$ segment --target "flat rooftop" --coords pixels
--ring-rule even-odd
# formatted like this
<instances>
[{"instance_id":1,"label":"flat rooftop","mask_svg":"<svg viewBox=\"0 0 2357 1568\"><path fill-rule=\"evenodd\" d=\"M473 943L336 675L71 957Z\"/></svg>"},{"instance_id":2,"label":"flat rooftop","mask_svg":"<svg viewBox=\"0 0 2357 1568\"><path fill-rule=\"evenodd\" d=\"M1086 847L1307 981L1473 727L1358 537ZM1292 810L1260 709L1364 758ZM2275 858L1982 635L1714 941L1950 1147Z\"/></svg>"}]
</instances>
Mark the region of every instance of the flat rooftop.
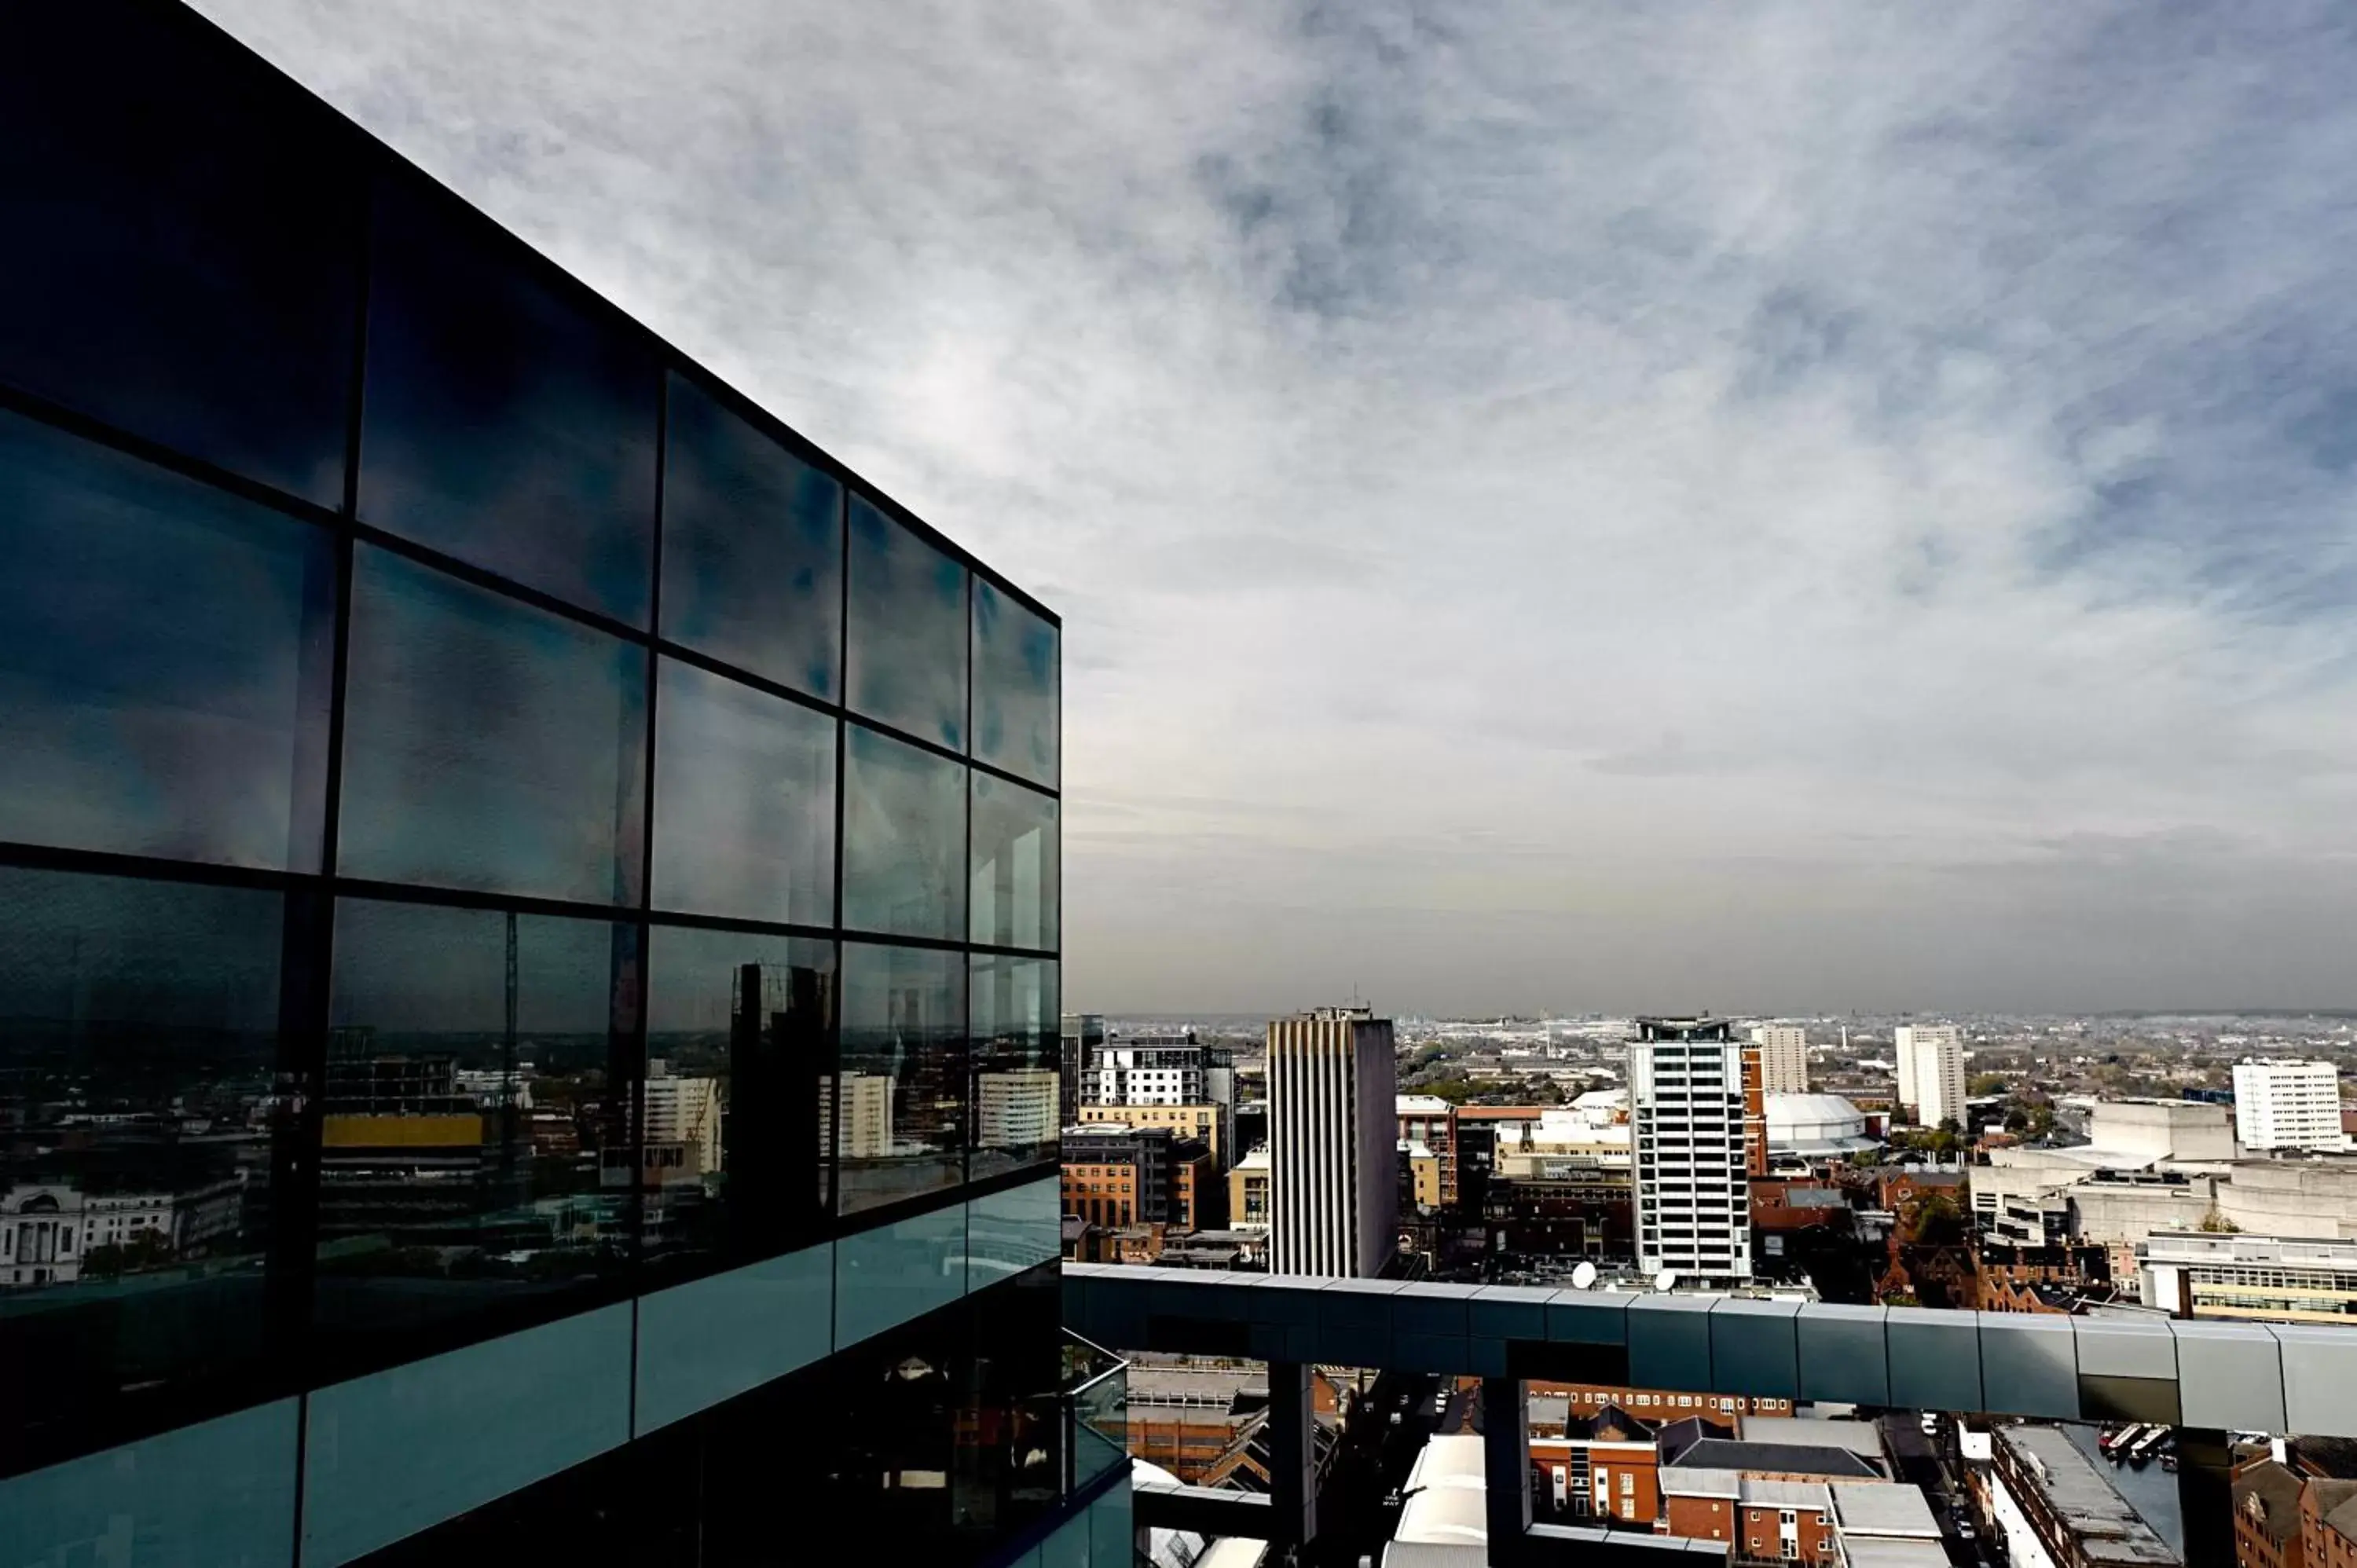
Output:
<instances>
[{"instance_id":1,"label":"flat rooftop","mask_svg":"<svg viewBox=\"0 0 2357 1568\"><path fill-rule=\"evenodd\" d=\"M2093 1563L2175 1568L2181 1560L2140 1517L2083 1452L2059 1428L2022 1425L1996 1427L1995 1441L2013 1451L2018 1472L2032 1477L2051 1509L2081 1542L2085 1561Z\"/></svg>"},{"instance_id":2,"label":"flat rooftop","mask_svg":"<svg viewBox=\"0 0 2357 1568\"><path fill-rule=\"evenodd\" d=\"M1852 1531L1869 1536L1919 1538L1937 1541L1943 1533L1920 1487L1908 1484L1835 1481L1828 1484L1838 1522L1846 1535Z\"/></svg>"}]
</instances>

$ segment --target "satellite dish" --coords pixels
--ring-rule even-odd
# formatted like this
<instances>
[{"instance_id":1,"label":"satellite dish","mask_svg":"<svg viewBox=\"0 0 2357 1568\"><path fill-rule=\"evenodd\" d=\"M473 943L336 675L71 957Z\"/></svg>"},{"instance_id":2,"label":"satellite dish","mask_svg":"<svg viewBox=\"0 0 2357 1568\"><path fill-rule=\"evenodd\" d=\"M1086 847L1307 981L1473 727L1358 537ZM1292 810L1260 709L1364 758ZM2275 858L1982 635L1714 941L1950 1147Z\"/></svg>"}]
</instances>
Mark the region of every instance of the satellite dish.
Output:
<instances>
[{"instance_id":1,"label":"satellite dish","mask_svg":"<svg viewBox=\"0 0 2357 1568\"><path fill-rule=\"evenodd\" d=\"M1594 1262L1583 1261L1574 1270L1570 1280L1574 1289L1586 1290L1593 1288L1598 1278L1598 1272Z\"/></svg>"},{"instance_id":2,"label":"satellite dish","mask_svg":"<svg viewBox=\"0 0 2357 1568\"><path fill-rule=\"evenodd\" d=\"M1666 1293L1672 1290L1675 1283L1676 1276L1673 1271L1664 1269L1656 1275L1653 1283L1656 1290Z\"/></svg>"}]
</instances>

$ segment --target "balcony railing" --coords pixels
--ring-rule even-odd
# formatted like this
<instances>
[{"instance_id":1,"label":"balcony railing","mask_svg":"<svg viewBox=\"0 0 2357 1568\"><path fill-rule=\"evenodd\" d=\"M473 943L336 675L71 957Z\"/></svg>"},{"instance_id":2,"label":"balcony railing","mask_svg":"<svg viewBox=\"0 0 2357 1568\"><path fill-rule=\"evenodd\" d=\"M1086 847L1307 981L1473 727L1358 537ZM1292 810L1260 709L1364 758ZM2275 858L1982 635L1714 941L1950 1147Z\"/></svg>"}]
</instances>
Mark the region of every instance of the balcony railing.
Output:
<instances>
[{"instance_id":1,"label":"balcony railing","mask_svg":"<svg viewBox=\"0 0 2357 1568\"><path fill-rule=\"evenodd\" d=\"M1252 1358L1294 1372L1314 1363L1482 1380L1488 1552L1492 1563L1655 1562L1682 1539L1535 1520L1524 1387L1531 1380L1853 1405L1870 1412L1943 1412L1974 1417L1977 1434L2070 1423L2135 1423L2174 1430L2175 1487L2190 1564L2233 1560L2228 1475L2234 1434L2357 1437L2357 1333L2345 1326L2131 1316L2073 1317L1706 1297L1066 1264L1066 1322L1127 1350ZM1181 1487L1138 1490L1138 1523L1298 1542L1319 1532L1314 1489L1262 1500ZM1292 1421L1307 1426L1308 1402L1292 1402ZM1960 1527L1943 1526L1961 1551L1971 1542Z\"/></svg>"},{"instance_id":2,"label":"balcony railing","mask_svg":"<svg viewBox=\"0 0 2357 1568\"><path fill-rule=\"evenodd\" d=\"M1068 1497L1088 1489L1101 1476L1127 1463L1126 1375L1129 1362L1067 1329L1065 1336L1062 1387L1057 1398Z\"/></svg>"}]
</instances>

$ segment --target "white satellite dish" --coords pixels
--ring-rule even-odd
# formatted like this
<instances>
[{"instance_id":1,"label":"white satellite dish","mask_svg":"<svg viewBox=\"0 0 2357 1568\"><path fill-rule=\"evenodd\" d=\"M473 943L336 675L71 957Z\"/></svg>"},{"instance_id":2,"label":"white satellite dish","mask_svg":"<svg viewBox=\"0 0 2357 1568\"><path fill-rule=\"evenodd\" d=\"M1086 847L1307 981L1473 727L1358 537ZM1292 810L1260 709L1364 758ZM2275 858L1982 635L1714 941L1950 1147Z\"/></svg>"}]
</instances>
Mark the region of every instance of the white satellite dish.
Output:
<instances>
[{"instance_id":1,"label":"white satellite dish","mask_svg":"<svg viewBox=\"0 0 2357 1568\"><path fill-rule=\"evenodd\" d=\"M1674 1285L1676 1277L1674 1272L1666 1269L1662 1271L1656 1275L1653 1283L1656 1290L1664 1293L1671 1291Z\"/></svg>"},{"instance_id":2,"label":"white satellite dish","mask_svg":"<svg viewBox=\"0 0 2357 1568\"><path fill-rule=\"evenodd\" d=\"M1594 1262L1583 1261L1575 1269L1571 1276L1571 1283L1574 1289L1586 1290L1593 1288L1598 1276L1598 1272Z\"/></svg>"}]
</instances>

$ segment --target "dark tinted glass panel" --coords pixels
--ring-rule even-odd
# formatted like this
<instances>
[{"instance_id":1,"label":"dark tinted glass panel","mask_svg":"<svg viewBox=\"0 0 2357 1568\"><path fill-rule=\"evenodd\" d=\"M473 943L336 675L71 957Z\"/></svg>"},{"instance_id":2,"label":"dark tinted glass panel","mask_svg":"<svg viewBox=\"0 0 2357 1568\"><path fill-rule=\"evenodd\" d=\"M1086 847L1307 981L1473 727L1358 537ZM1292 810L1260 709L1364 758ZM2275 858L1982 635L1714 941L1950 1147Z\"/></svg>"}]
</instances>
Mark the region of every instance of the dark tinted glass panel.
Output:
<instances>
[{"instance_id":1,"label":"dark tinted glass panel","mask_svg":"<svg viewBox=\"0 0 2357 1568\"><path fill-rule=\"evenodd\" d=\"M333 551L325 532L15 416L0 413L0 533L7 542L0 599L0 839L266 867L314 870L318 863L333 605Z\"/></svg>"},{"instance_id":2,"label":"dark tinted glass panel","mask_svg":"<svg viewBox=\"0 0 2357 1568\"><path fill-rule=\"evenodd\" d=\"M654 899L661 908L768 921L831 926L833 919L836 718L668 659L662 662L655 791Z\"/></svg>"},{"instance_id":3,"label":"dark tinted glass panel","mask_svg":"<svg viewBox=\"0 0 2357 1568\"><path fill-rule=\"evenodd\" d=\"M1037 792L976 771L973 782L971 940L993 945L1052 950L1059 946L1059 801Z\"/></svg>"},{"instance_id":4,"label":"dark tinted glass panel","mask_svg":"<svg viewBox=\"0 0 2357 1568\"><path fill-rule=\"evenodd\" d=\"M243 90L250 73L175 20L157 26L157 7L113 0L80 0L72 5L10 6L0 45L0 379L231 470L333 507L341 500L359 242L353 145L325 112Z\"/></svg>"},{"instance_id":5,"label":"dark tinted glass panel","mask_svg":"<svg viewBox=\"0 0 2357 1568\"><path fill-rule=\"evenodd\" d=\"M850 504L848 701L853 709L931 743L963 750L966 716L966 576L965 567L856 495Z\"/></svg>"},{"instance_id":6,"label":"dark tinted glass panel","mask_svg":"<svg viewBox=\"0 0 2357 1568\"><path fill-rule=\"evenodd\" d=\"M974 1180L1002 1171L1056 1160L1060 1131L1058 1087L1058 967L1054 961L976 954L971 960L971 1022L974 1126L969 1175Z\"/></svg>"},{"instance_id":7,"label":"dark tinted glass panel","mask_svg":"<svg viewBox=\"0 0 2357 1568\"><path fill-rule=\"evenodd\" d=\"M834 1111L840 1210L849 1213L956 1185L962 1180L967 1117L964 959L961 954L848 943L844 947L840 1070Z\"/></svg>"},{"instance_id":8,"label":"dark tinted glass panel","mask_svg":"<svg viewBox=\"0 0 2357 1568\"><path fill-rule=\"evenodd\" d=\"M845 786L844 925L848 929L948 940L956 940L963 918L957 870L964 841L964 767L852 725L847 725Z\"/></svg>"},{"instance_id":9,"label":"dark tinted glass panel","mask_svg":"<svg viewBox=\"0 0 2357 1568\"><path fill-rule=\"evenodd\" d=\"M985 579L974 579L974 754L977 758L1052 789L1058 782L1060 725L1060 633L1052 624Z\"/></svg>"},{"instance_id":10,"label":"dark tinted glass panel","mask_svg":"<svg viewBox=\"0 0 2357 1568\"><path fill-rule=\"evenodd\" d=\"M0 1473L16 1471L206 1413L199 1408L267 1398L264 1255L269 1251L283 896L0 867Z\"/></svg>"},{"instance_id":11,"label":"dark tinted glass panel","mask_svg":"<svg viewBox=\"0 0 2357 1568\"><path fill-rule=\"evenodd\" d=\"M350 875L620 904L636 903L640 883L646 656L619 639L362 544L357 552L349 663L339 868Z\"/></svg>"},{"instance_id":12,"label":"dark tinted glass panel","mask_svg":"<svg viewBox=\"0 0 2357 1568\"><path fill-rule=\"evenodd\" d=\"M1050 1508L1060 1479L1061 1444L1055 1432L1056 1290L1011 1288L985 1293L835 1358L829 1367L830 1409L842 1412L802 1473L813 1477L813 1504L851 1539L891 1540L910 1562L950 1563L985 1560L995 1539Z\"/></svg>"},{"instance_id":13,"label":"dark tinted glass panel","mask_svg":"<svg viewBox=\"0 0 2357 1568\"><path fill-rule=\"evenodd\" d=\"M844 489L834 478L806 464L692 383L675 375L671 378L664 491L662 633L669 639L786 685L830 699L839 695Z\"/></svg>"},{"instance_id":14,"label":"dark tinted glass panel","mask_svg":"<svg viewBox=\"0 0 2357 1568\"><path fill-rule=\"evenodd\" d=\"M780 1550L784 1537L822 1529L828 1539L875 1543L877 1563L936 1565L1002 1561L1011 1533L1055 1506L1065 1465L1055 1392L1062 1371L1059 1277L1043 1269L947 1307L405 1541L365 1560L370 1568L444 1568L452 1563L628 1563L655 1568L735 1567L841 1557ZM791 1519L781 1515L781 1477L791 1477Z\"/></svg>"},{"instance_id":15,"label":"dark tinted glass panel","mask_svg":"<svg viewBox=\"0 0 2357 1568\"><path fill-rule=\"evenodd\" d=\"M835 991L834 947L830 941L661 926L651 932L643 1233L649 1252L669 1267L722 1266L781 1252L814 1240L826 1206L828 1111L821 1100L833 1056Z\"/></svg>"},{"instance_id":16,"label":"dark tinted glass panel","mask_svg":"<svg viewBox=\"0 0 2357 1568\"><path fill-rule=\"evenodd\" d=\"M627 1033L615 1027L634 996L637 934L604 922L349 899L337 907L330 1015L320 1134L316 1318L343 1357L416 1348L412 1334L438 1343L494 1333L575 1311L604 1293L627 1258L630 1163L624 1112L637 1058Z\"/></svg>"},{"instance_id":17,"label":"dark tinted glass panel","mask_svg":"<svg viewBox=\"0 0 2357 1568\"><path fill-rule=\"evenodd\" d=\"M363 520L596 611L643 627L649 609L660 374L634 334L598 317L569 289L559 292L517 245L492 242L485 227L402 180L382 181L374 230L360 503Z\"/></svg>"},{"instance_id":18,"label":"dark tinted glass panel","mask_svg":"<svg viewBox=\"0 0 2357 1568\"><path fill-rule=\"evenodd\" d=\"M1062 1476L1062 1441L1056 1392L1064 1380L1061 1287L1058 1270L1040 1267L968 1298L974 1353L966 1402L972 1416L961 1421L952 1483L956 1522L966 1531L1013 1529L1053 1506Z\"/></svg>"}]
</instances>

